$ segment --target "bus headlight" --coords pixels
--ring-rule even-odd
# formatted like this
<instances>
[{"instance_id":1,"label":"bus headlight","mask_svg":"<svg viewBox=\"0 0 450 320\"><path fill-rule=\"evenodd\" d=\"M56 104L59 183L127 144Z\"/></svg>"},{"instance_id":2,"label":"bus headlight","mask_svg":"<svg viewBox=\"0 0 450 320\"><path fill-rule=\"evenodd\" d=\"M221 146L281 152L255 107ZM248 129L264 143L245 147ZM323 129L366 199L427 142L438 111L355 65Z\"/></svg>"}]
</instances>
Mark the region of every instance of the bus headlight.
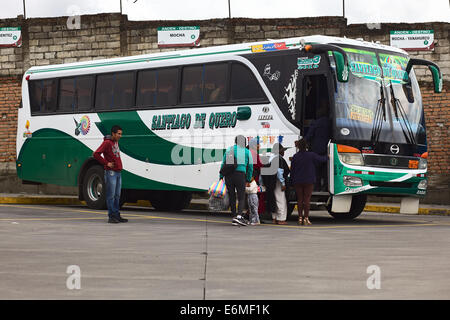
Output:
<instances>
[{"instance_id":1,"label":"bus headlight","mask_svg":"<svg viewBox=\"0 0 450 320\"><path fill-rule=\"evenodd\" d=\"M427 159L421 158L419 160L419 164L418 169L426 169L427 167Z\"/></svg>"},{"instance_id":2,"label":"bus headlight","mask_svg":"<svg viewBox=\"0 0 450 320\"><path fill-rule=\"evenodd\" d=\"M344 176L343 178L343 182L345 186L354 187L358 187L363 185L362 179L358 178L359 177L349 176Z\"/></svg>"},{"instance_id":3,"label":"bus headlight","mask_svg":"<svg viewBox=\"0 0 450 320\"><path fill-rule=\"evenodd\" d=\"M360 150L354 147L343 145L338 144L337 147L338 155L341 162L352 165L364 165L364 161L361 153Z\"/></svg>"},{"instance_id":4,"label":"bus headlight","mask_svg":"<svg viewBox=\"0 0 450 320\"><path fill-rule=\"evenodd\" d=\"M418 189L426 190L427 188L427 179L424 179L423 181L422 179L418 185Z\"/></svg>"},{"instance_id":5,"label":"bus headlight","mask_svg":"<svg viewBox=\"0 0 450 320\"><path fill-rule=\"evenodd\" d=\"M344 163L352 165L364 165L364 163L363 158L361 153L339 153L339 159Z\"/></svg>"}]
</instances>

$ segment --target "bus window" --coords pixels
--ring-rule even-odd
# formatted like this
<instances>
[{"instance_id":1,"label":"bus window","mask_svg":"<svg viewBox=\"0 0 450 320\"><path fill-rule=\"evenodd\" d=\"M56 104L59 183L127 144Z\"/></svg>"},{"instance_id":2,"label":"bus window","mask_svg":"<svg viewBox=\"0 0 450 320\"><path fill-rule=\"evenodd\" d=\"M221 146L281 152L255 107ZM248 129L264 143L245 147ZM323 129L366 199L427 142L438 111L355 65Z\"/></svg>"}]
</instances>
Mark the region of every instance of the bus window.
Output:
<instances>
[{"instance_id":1,"label":"bus window","mask_svg":"<svg viewBox=\"0 0 450 320\"><path fill-rule=\"evenodd\" d=\"M31 112L34 114L39 113L45 113L54 112L56 108L57 100L57 79L47 79L45 80L30 81L29 88L31 108Z\"/></svg>"},{"instance_id":2,"label":"bus window","mask_svg":"<svg viewBox=\"0 0 450 320\"><path fill-rule=\"evenodd\" d=\"M265 99L265 95L256 79L249 69L242 64L234 63L232 64L231 81L231 101L243 101L263 100Z\"/></svg>"},{"instance_id":3,"label":"bus window","mask_svg":"<svg viewBox=\"0 0 450 320\"><path fill-rule=\"evenodd\" d=\"M96 109L101 110L122 109L132 107L134 103L134 72L120 72L120 73L101 75L99 75L97 79L96 102Z\"/></svg>"},{"instance_id":4,"label":"bus window","mask_svg":"<svg viewBox=\"0 0 450 320\"><path fill-rule=\"evenodd\" d=\"M113 96L112 109L120 109L132 107L134 104L134 83L135 85L134 76L135 76L134 72L122 72L115 74Z\"/></svg>"},{"instance_id":5,"label":"bus window","mask_svg":"<svg viewBox=\"0 0 450 320\"><path fill-rule=\"evenodd\" d=\"M94 76L81 76L76 78L76 87L75 104L78 111L87 111L92 110L92 103L94 83Z\"/></svg>"},{"instance_id":6,"label":"bus window","mask_svg":"<svg viewBox=\"0 0 450 320\"><path fill-rule=\"evenodd\" d=\"M181 102L184 104L201 104L203 100L203 84L202 86L203 78L203 66L187 66L183 68L183 76L182 85Z\"/></svg>"},{"instance_id":7,"label":"bus window","mask_svg":"<svg viewBox=\"0 0 450 320\"><path fill-rule=\"evenodd\" d=\"M157 88L156 83L157 76L156 78L157 70L146 70L138 73L137 96L137 101L136 106L156 106L156 92Z\"/></svg>"},{"instance_id":8,"label":"bus window","mask_svg":"<svg viewBox=\"0 0 450 320\"><path fill-rule=\"evenodd\" d=\"M94 79L92 76L79 76L81 77L69 78L61 79L59 86L59 100L57 110L63 112L68 112L87 111L92 109L92 100L91 102Z\"/></svg>"},{"instance_id":9,"label":"bus window","mask_svg":"<svg viewBox=\"0 0 450 320\"><path fill-rule=\"evenodd\" d=\"M75 79L73 78L70 78L66 79L62 79L60 80L59 91L59 100L57 110L60 111L74 111L74 106L75 98L74 100L75 90Z\"/></svg>"},{"instance_id":10,"label":"bus window","mask_svg":"<svg viewBox=\"0 0 450 320\"><path fill-rule=\"evenodd\" d=\"M39 112L40 110L42 94L41 89L41 82L42 81L39 80L35 81L29 81L29 91L30 101L31 113L34 114Z\"/></svg>"},{"instance_id":11,"label":"bus window","mask_svg":"<svg viewBox=\"0 0 450 320\"><path fill-rule=\"evenodd\" d=\"M110 110L112 103L112 97L114 81L114 74L109 74L105 75L98 75L97 79L96 94L95 104L95 108L99 110Z\"/></svg>"},{"instance_id":12,"label":"bus window","mask_svg":"<svg viewBox=\"0 0 450 320\"><path fill-rule=\"evenodd\" d=\"M169 69L159 69L157 72L157 89L156 106L171 106L176 105L177 101L177 90L178 68L171 68Z\"/></svg>"},{"instance_id":13,"label":"bus window","mask_svg":"<svg viewBox=\"0 0 450 320\"><path fill-rule=\"evenodd\" d=\"M228 64L213 64L209 65L205 65L204 88L205 103L213 103L224 102L226 99L226 82L227 78Z\"/></svg>"}]
</instances>

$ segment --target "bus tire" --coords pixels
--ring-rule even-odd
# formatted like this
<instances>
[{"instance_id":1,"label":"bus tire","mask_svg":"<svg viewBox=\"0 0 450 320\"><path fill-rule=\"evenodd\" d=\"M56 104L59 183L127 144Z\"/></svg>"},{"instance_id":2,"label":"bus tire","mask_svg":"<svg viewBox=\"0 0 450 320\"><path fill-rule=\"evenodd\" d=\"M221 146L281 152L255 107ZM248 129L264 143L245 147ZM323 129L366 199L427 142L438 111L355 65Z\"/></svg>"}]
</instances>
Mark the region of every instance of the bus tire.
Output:
<instances>
[{"instance_id":1,"label":"bus tire","mask_svg":"<svg viewBox=\"0 0 450 320\"><path fill-rule=\"evenodd\" d=\"M365 194L362 194L358 195L354 195L352 198L352 202L350 210L348 213L336 213L331 211L332 203L332 197L327 206L327 209L330 215L334 218L338 220L350 220L354 219L360 215L364 209L367 199L367 195Z\"/></svg>"},{"instance_id":2,"label":"bus tire","mask_svg":"<svg viewBox=\"0 0 450 320\"><path fill-rule=\"evenodd\" d=\"M87 206L92 209L101 210L106 209L106 191L104 177L104 170L102 166L98 165L94 165L89 168L86 172L83 178L83 182L82 187L83 197L86 202Z\"/></svg>"}]
</instances>

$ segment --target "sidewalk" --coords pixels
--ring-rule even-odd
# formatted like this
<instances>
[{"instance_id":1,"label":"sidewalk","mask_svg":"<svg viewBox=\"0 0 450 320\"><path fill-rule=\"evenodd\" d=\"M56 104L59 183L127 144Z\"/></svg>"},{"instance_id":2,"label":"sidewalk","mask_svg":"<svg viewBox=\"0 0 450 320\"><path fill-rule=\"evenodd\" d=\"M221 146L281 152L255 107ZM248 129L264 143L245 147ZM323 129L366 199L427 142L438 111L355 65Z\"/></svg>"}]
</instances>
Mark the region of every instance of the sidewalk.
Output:
<instances>
[{"instance_id":1,"label":"sidewalk","mask_svg":"<svg viewBox=\"0 0 450 320\"><path fill-rule=\"evenodd\" d=\"M77 196L46 195L34 194L0 194L0 204L33 204L38 205L47 204L60 205L85 205L85 201L79 201ZM371 202L366 204L364 211L373 212L398 213L400 212L400 203L377 203ZM419 206L419 215L443 215L450 216L450 206L443 205L421 204ZM208 210L208 199L192 199L188 209L195 210ZM137 206L150 207L151 205L149 201L144 200L140 200L136 203L127 204L133 206Z\"/></svg>"}]
</instances>

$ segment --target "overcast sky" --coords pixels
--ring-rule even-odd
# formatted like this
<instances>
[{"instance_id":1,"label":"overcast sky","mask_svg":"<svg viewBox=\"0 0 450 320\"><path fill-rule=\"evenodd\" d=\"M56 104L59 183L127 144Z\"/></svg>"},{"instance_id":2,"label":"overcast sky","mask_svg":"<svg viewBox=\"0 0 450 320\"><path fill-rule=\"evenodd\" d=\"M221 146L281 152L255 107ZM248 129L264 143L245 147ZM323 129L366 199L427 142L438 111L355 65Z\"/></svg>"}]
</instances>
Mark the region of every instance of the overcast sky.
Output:
<instances>
[{"instance_id":1,"label":"overcast sky","mask_svg":"<svg viewBox=\"0 0 450 320\"><path fill-rule=\"evenodd\" d=\"M345 15L348 20L348 24L361 23L396 22L430 22L439 21L450 22L450 11L449 0L327 0L231 0L231 17L266 18L332 16L343 16L343 2L345 1ZM123 13L128 14L129 20L186 20L220 18L228 18L228 0L122 0ZM11 18L23 13L23 1L26 3L26 17L43 17L66 16L79 12L81 14L91 14L103 12L120 12L120 0L0 0L1 4L0 18Z\"/></svg>"}]
</instances>

